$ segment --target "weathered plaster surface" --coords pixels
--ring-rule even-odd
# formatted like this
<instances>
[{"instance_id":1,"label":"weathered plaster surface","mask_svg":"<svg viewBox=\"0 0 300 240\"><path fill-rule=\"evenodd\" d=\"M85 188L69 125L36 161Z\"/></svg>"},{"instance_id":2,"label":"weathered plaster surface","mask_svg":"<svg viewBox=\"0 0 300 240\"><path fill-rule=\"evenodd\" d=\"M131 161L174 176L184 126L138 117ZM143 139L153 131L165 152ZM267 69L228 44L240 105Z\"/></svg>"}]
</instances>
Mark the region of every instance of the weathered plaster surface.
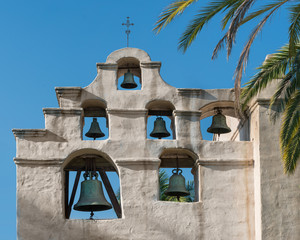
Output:
<instances>
[{"instance_id":1,"label":"weathered plaster surface","mask_svg":"<svg viewBox=\"0 0 300 240\"><path fill-rule=\"evenodd\" d=\"M17 211L18 239L26 240L67 239L144 240L179 239L196 240L203 239L228 239L232 240L251 239L300 239L300 217L299 213L300 201L299 181L300 177L299 169L293 177L283 176L278 145L279 122L274 126L269 122L267 107L261 100L270 98L270 93L262 94L250 106L249 122L236 131L239 122L233 119L229 124L234 132L216 141L203 141L200 126L200 119L213 115L215 107L222 107L227 116L235 117L233 108L234 94L233 89L216 89L212 90L194 89L177 89L164 82L159 74L161 62L153 62L147 53L139 49L127 48L115 51L109 55L106 62L97 64L97 75L93 82L85 88L75 87L60 87L56 89L59 108L43 108L45 119L45 129L14 129L17 146L15 162L17 166ZM83 154L95 154L103 157L118 169L121 191L122 219L102 220L65 219L64 192L64 168L72 159ZM159 201L158 172L161 154L167 149L176 149L183 152L190 151L193 159L197 202L191 203L165 202ZM174 140L151 140L146 138L148 111L160 109L171 111L174 125ZM87 141L82 139L82 130L84 122L84 113L89 107L100 108L105 111L108 120L109 138L105 140ZM139 64L140 71L133 72L141 77L142 90L117 90L117 77L124 74L124 70L117 71L127 61L131 64ZM238 139L251 141L236 141Z\"/></svg>"}]
</instances>

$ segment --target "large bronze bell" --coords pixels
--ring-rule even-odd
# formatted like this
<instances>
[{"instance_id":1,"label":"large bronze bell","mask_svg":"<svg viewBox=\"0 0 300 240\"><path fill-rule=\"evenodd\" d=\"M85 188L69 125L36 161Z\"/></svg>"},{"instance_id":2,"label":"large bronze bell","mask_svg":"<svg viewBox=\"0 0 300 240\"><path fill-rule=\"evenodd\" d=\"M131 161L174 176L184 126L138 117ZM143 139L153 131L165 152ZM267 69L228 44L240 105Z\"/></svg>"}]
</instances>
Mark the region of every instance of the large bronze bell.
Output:
<instances>
[{"instance_id":1,"label":"large bronze bell","mask_svg":"<svg viewBox=\"0 0 300 240\"><path fill-rule=\"evenodd\" d=\"M218 134L218 135L227 133L231 132L231 129L227 126L226 121L226 117L222 114L220 110L218 110L216 115L213 116L212 124L207 130L207 132L211 133Z\"/></svg>"},{"instance_id":2,"label":"large bronze bell","mask_svg":"<svg viewBox=\"0 0 300 240\"><path fill-rule=\"evenodd\" d=\"M80 196L78 202L73 206L74 210L87 212L91 212L91 219L94 214L92 213L95 211L102 211L107 210L112 208L111 204L106 200L103 192L102 185L101 181L97 180L98 174L94 172L95 179L93 179L92 174L92 172L89 172L89 174L85 173L84 176L85 180L81 183L81 189ZM89 179L86 178L91 178Z\"/></svg>"},{"instance_id":3,"label":"large bronze bell","mask_svg":"<svg viewBox=\"0 0 300 240\"><path fill-rule=\"evenodd\" d=\"M154 128L153 130L150 134L151 137L158 138L160 139L166 137L170 136L170 133L167 131L165 122L162 117L157 117L157 118L154 123Z\"/></svg>"},{"instance_id":4,"label":"large bronze bell","mask_svg":"<svg viewBox=\"0 0 300 240\"><path fill-rule=\"evenodd\" d=\"M101 131L98 121L97 123L97 118L93 118L93 120L91 124L91 126L89 130L85 135L87 137L94 138L94 140L97 138L103 137L106 135Z\"/></svg>"},{"instance_id":5,"label":"large bronze bell","mask_svg":"<svg viewBox=\"0 0 300 240\"><path fill-rule=\"evenodd\" d=\"M136 88L137 86L137 85L134 80L134 76L129 70L128 68L128 72L124 74L124 79L121 85L122 88L129 89Z\"/></svg>"},{"instance_id":6,"label":"large bronze bell","mask_svg":"<svg viewBox=\"0 0 300 240\"><path fill-rule=\"evenodd\" d=\"M174 174L170 177L169 182L169 184L168 188L165 192L166 195L169 196L177 196L178 199L178 201L180 196L186 196L190 195L189 191L186 188L185 182L185 178L181 175L182 171L181 169L175 169L171 172Z\"/></svg>"}]
</instances>

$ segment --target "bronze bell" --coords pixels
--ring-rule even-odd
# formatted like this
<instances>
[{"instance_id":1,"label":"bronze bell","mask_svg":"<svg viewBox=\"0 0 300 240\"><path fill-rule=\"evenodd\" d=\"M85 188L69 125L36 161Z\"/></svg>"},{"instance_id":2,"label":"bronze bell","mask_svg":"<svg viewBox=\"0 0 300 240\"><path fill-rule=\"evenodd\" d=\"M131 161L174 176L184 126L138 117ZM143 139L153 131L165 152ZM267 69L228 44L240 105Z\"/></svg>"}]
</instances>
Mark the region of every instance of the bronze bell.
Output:
<instances>
[{"instance_id":1,"label":"bronze bell","mask_svg":"<svg viewBox=\"0 0 300 240\"><path fill-rule=\"evenodd\" d=\"M154 128L153 130L150 134L151 137L158 138L160 139L166 137L170 136L170 133L167 131L165 122L162 117L157 117L157 118L154 123Z\"/></svg>"},{"instance_id":2,"label":"bronze bell","mask_svg":"<svg viewBox=\"0 0 300 240\"><path fill-rule=\"evenodd\" d=\"M122 88L129 89L136 88L137 86L137 85L134 80L134 76L129 70L128 68L128 72L124 74L124 79L121 85Z\"/></svg>"},{"instance_id":3,"label":"bronze bell","mask_svg":"<svg viewBox=\"0 0 300 240\"><path fill-rule=\"evenodd\" d=\"M221 112L221 110L218 110L216 115L213 116L212 124L207 130L207 132L211 133L218 134L218 135L231 132L231 129L227 126L226 122L226 118Z\"/></svg>"},{"instance_id":4,"label":"bronze bell","mask_svg":"<svg viewBox=\"0 0 300 240\"><path fill-rule=\"evenodd\" d=\"M165 195L170 196L177 196L178 201L179 199L179 197L182 196L186 196L190 195L189 191L186 188L185 182L185 178L181 175L182 171L181 169L173 169L172 173L173 173L169 180L169 184L168 188L165 192Z\"/></svg>"},{"instance_id":5,"label":"bronze bell","mask_svg":"<svg viewBox=\"0 0 300 240\"><path fill-rule=\"evenodd\" d=\"M81 183L81 189L80 196L78 202L73 206L74 210L87 212L91 212L91 220L93 215L94 210L95 211L101 211L108 210L112 208L111 204L106 200L103 192L102 185L101 181L97 180L98 174L96 173L92 174L92 172L89 172L89 174L85 173L84 176L85 180ZM95 179L92 179L94 175ZM89 177L91 179L86 179Z\"/></svg>"},{"instance_id":6,"label":"bronze bell","mask_svg":"<svg viewBox=\"0 0 300 240\"><path fill-rule=\"evenodd\" d=\"M89 130L85 135L87 137L94 138L94 140L97 138L103 137L106 135L101 131L98 121L97 123L97 118L93 118L93 120L91 124L91 126Z\"/></svg>"}]
</instances>

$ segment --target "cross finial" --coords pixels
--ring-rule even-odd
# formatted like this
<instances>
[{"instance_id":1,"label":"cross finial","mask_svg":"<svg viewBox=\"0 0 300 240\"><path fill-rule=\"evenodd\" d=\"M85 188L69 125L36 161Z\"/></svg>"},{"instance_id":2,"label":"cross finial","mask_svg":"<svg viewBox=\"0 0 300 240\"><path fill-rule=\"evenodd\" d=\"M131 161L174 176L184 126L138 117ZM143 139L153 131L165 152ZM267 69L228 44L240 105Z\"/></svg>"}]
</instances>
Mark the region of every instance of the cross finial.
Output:
<instances>
[{"instance_id":1,"label":"cross finial","mask_svg":"<svg viewBox=\"0 0 300 240\"><path fill-rule=\"evenodd\" d=\"M121 24L127 26L127 30L125 32L127 35L127 48L129 45L129 35L131 31L130 32L129 27L134 25L132 22L131 24L128 16L127 19L126 23L123 23Z\"/></svg>"}]
</instances>

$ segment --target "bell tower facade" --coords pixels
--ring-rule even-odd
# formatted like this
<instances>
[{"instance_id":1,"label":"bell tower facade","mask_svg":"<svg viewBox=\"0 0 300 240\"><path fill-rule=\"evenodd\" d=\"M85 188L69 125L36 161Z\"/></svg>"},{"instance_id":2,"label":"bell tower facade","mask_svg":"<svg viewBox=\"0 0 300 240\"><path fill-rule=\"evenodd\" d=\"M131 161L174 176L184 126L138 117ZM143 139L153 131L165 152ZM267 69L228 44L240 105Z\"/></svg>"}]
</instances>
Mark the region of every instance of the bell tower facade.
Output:
<instances>
[{"instance_id":1,"label":"bell tower facade","mask_svg":"<svg viewBox=\"0 0 300 240\"><path fill-rule=\"evenodd\" d=\"M64 240L75 239L140 240L185 239L189 240L210 239L269 239L299 239L300 233L300 173L299 168L293 176L288 177L283 174L280 158L279 143L279 122L274 125L269 121L268 101L271 97L272 89L263 92L249 105L248 120L241 122L236 118L234 110L234 93L232 89L177 89L164 82L160 75L161 62L152 61L147 53L142 50L134 48L124 48L110 54L105 63L97 63L97 75L93 82L86 87L59 87L55 89L59 108L44 108L45 129L12 129L16 139L17 151L14 160L17 170L17 234L19 240L46 239ZM87 171L87 162L109 193L109 201L117 215L117 219L70 219L70 213L75 205L73 191L80 191L80 175ZM172 202L159 200L159 168L175 168L177 163L181 168L191 168L195 185L195 202ZM201 119L215 115L217 108L226 118L231 131L223 135L216 141L203 140L200 127ZM172 139L147 139L147 128L149 116L166 116L170 121ZM86 117L104 117L108 128L108 135L107 139L83 140L83 128ZM118 174L120 182L120 198L111 189L106 173L111 171ZM69 190L70 172L75 172L74 188ZM117 82L124 74L126 79L121 83ZM134 86L130 91L126 86Z\"/></svg>"}]
</instances>

